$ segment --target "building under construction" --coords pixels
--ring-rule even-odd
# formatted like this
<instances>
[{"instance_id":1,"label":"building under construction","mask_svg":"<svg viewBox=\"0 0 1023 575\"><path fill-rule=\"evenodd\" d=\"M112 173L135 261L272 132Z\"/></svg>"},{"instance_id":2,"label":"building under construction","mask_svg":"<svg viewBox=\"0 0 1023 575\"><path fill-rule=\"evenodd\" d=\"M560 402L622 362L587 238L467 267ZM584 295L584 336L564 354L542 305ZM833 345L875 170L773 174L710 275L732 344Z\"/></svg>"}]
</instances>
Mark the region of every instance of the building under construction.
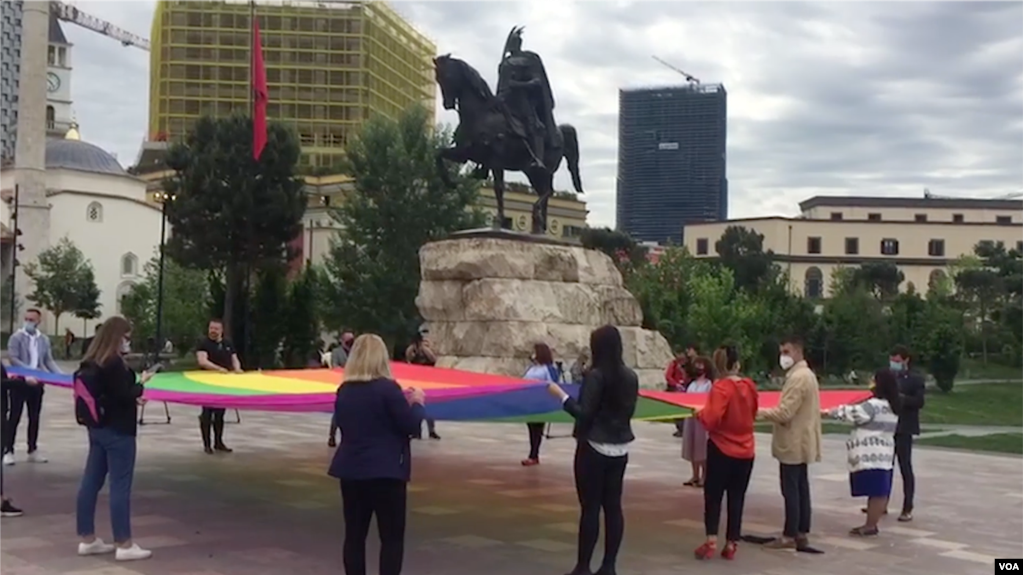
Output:
<instances>
[{"instance_id":1,"label":"building under construction","mask_svg":"<svg viewBox=\"0 0 1023 575\"><path fill-rule=\"evenodd\" d=\"M420 103L433 115L435 100L432 59L437 54L434 43L411 27L400 15L383 2L348 2L281 0L257 2L254 9L260 26L269 93L268 118L293 126L302 147L302 164L311 168L331 168L337 164L348 139L362 122L374 113L393 118L410 105ZM237 111L247 113L250 100L251 2L238 0L202 1L160 0L155 11L152 30L149 130L149 140L168 140L183 136L197 118L203 115L225 116Z\"/></svg>"}]
</instances>

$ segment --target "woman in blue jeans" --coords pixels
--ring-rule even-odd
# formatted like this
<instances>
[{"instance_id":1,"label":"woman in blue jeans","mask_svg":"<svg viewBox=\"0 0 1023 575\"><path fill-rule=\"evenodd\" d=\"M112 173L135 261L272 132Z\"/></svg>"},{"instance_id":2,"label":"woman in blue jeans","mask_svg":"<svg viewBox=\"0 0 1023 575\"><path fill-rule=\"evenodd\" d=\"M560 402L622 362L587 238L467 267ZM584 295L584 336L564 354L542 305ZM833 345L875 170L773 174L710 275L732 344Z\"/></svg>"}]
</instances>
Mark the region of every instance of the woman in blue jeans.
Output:
<instances>
[{"instance_id":1,"label":"woman in blue jeans","mask_svg":"<svg viewBox=\"0 0 1023 575\"><path fill-rule=\"evenodd\" d=\"M79 423L88 427L89 451L77 499L77 531L81 538L77 553L83 556L114 553L117 561L148 559L152 552L141 548L132 540L130 521L130 499L136 455L137 407L142 403L143 385L154 373L146 371L139 379L122 358L130 349L131 325L123 317L113 316L101 325L75 375L75 409ZM115 545L110 545L95 536L95 514L98 495L108 476L110 481L109 498L111 521Z\"/></svg>"}]
</instances>

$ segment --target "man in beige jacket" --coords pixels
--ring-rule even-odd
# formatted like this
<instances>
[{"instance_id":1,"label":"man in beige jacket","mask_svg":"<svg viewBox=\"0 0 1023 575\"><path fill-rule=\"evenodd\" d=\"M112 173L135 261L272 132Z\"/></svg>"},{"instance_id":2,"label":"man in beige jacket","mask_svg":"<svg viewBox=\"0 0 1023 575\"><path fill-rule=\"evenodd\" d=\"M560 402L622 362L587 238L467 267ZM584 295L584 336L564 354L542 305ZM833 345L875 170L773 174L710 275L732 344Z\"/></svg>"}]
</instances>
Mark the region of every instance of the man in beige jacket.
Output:
<instances>
[{"instance_id":1,"label":"man in beige jacket","mask_svg":"<svg viewBox=\"0 0 1023 575\"><path fill-rule=\"evenodd\" d=\"M818 380L803 358L803 342L798 337L790 337L783 340L780 349L779 365L787 372L778 407L758 410L758 417L773 423L772 454L780 463L780 479L785 511L784 531L781 537L766 545L771 548L788 549L796 548L810 550L808 539L811 520L811 508L808 464L821 461L821 418Z\"/></svg>"}]
</instances>

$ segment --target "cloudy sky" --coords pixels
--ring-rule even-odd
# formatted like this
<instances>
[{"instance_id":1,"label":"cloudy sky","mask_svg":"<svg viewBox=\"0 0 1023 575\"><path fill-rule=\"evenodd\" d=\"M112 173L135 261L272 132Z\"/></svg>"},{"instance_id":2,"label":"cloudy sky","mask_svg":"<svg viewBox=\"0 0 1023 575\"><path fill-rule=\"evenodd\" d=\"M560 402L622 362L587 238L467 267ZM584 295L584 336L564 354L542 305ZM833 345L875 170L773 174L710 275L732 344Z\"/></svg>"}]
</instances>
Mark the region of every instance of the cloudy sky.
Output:
<instances>
[{"instance_id":1,"label":"cloudy sky","mask_svg":"<svg viewBox=\"0 0 1023 575\"><path fill-rule=\"evenodd\" d=\"M681 83L682 77L650 58L654 54L708 83L723 82L728 92L728 177L730 181L730 217L796 214L798 201L817 194L920 195L926 187L936 194L991 197L1023 190L1023 2L854 2L784 3L569 1L544 0L509 2L397 2L394 6L437 43L440 51L468 60L493 83L504 38L512 25L525 25L524 46L542 55L557 100L556 120L578 127L582 149L582 174L594 225L614 225L618 88ZM71 25L64 27L75 47L72 89L83 138L116 153L123 164L132 165L146 132L148 108L148 54ZM154 1L126 2L78 1L78 8L145 37L149 35ZM560 190L571 188L565 173L556 180ZM452 113L441 113L441 122L456 122Z\"/></svg>"}]
</instances>

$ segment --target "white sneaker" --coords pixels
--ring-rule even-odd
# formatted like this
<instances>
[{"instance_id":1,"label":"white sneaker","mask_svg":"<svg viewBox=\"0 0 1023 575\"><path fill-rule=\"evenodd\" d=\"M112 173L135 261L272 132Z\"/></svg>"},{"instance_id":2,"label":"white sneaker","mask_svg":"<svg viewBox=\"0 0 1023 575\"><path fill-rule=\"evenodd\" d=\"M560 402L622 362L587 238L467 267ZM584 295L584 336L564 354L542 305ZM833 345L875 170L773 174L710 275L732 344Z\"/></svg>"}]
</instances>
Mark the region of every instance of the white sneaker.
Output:
<instances>
[{"instance_id":1,"label":"white sneaker","mask_svg":"<svg viewBox=\"0 0 1023 575\"><path fill-rule=\"evenodd\" d=\"M27 461L35 463L44 463L48 462L48 459L41 455L38 450L33 452L32 452L27 455Z\"/></svg>"},{"instance_id":2,"label":"white sneaker","mask_svg":"<svg viewBox=\"0 0 1023 575\"><path fill-rule=\"evenodd\" d=\"M114 552L115 546L103 542L103 540L97 538L90 543L80 542L78 548L78 555L83 556L106 554Z\"/></svg>"},{"instance_id":3,"label":"white sneaker","mask_svg":"<svg viewBox=\"0 0 1023 575\"><path fill-rule=\"evenodd\" d=\"M15 463L15 458L13 453L7 453L3 455L2 464L6 466L13 466Z\"/></svg>"},{"instance_id":4,"label":"white sneaker","mask_svg":"<svg viewBox=\"0 0 1023 575\"><path fill-rule=\"evenodd\" d=\"M116 550L115 559L118 561L125 561L142 560L150 558L152 555L152 551L144 549L134 542L131 547L126 548L118 547Z\"/></svg>"}]
</instances>

